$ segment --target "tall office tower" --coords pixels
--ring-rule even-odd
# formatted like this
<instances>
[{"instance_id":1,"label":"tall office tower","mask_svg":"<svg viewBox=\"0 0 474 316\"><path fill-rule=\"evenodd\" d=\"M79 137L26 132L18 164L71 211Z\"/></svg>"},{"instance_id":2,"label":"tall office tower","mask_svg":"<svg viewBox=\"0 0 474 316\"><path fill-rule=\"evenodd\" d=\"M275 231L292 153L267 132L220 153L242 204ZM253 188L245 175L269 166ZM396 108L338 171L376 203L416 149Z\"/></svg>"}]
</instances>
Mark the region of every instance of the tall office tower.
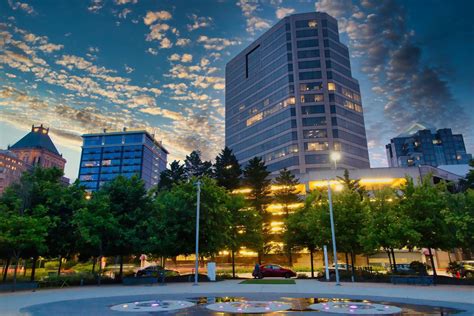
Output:
<instances>
[{"instance_id":1,"label":"tall office tower","mask_svg":"<svg viewBox=\"0 0 474 316\"><path fill-rule=\"evenodd\" d=\"M358 81L352 77L348 49L339 39L337 21L326 13L314 12L292 15L284 18L229 62L226 66L226 145L232 149L242 165L255 156L262 156L270 171L274 172L285 167L298 173L322 169L327 169L332 167L329 155L331 151L340 151L343 155L337 167L346 168L369 168L369 162L366 135Z\"/></svg>"},{"instance_id":2,"label":"tall office tower","mask_svg":"<svg viewBox=\"0 0 474 316\"><path fill-rule=\"evenodd\" d=\"M472 158L472 154L467 154L462 134L453 134L451 129L448 128L436 130L424 129L424 128L417 131L412 130L404 133L390 140L390 143L386 145L387 156L390 167L408 167L413 166L428 165L436 167L440 165L445 165L468 164Z\"/></svg>"},{"instance_id":3,"label":"tall office tower","mask_svg":"<svg viewBox=\"0 0 474 316\"><path fill-rule=\"evenodd\" d=\"M105 183L120 175L127 177L137 175L144 180L146 188L150 188L158 183L160 172L166 169L168 151L163 146L160 142L156 141L152 135L145 131L127 131L125 129L121 132L107 132L106 130L102 133L87 134L83 135L83 142L81 160L79 174L79 181L90 191L96 191Z\"/></svg>"}]
</instances>

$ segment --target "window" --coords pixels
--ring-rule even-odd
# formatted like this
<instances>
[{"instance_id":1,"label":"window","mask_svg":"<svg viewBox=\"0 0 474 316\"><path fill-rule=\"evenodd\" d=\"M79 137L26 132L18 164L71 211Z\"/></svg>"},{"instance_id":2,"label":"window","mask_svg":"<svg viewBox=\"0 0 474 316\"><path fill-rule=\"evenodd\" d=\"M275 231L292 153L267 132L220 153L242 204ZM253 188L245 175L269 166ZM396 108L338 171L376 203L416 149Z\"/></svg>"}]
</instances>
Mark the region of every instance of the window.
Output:
<instances>
[{"instance_id":1,"label":"window","mask_svg":"<svg viewBox=\"0 0 474 316\"><path fill-rule=\"evenodd\" d=\"M303 118L303 126L315 126L326 125L326 118L324 117L313 117L311 118Z\"/></svg>"},{"instance_id":2,"label":"window","mask_svg":"<svg viewBox=\"0 0 474 316\"><path fill-rule=\"evenodd\" d=\"M259 49L260 45L258 45L248 53L246 55L246 78L248 78L253 75L257 74L259 70L260 58Z\"/></svg>"},{"instance_id":3,"label":"window","mask_svg":"<svg viewBox=\"0 0 474 316\"><path fill-rule=\"evenodd\" d=\"M124 136L124 140L126 144L131 143L139 143L143 142L143 134L133 134L131 135L126 135Z\"/></svg>"},{"instance_id":4,"label":"window","mask_svg":"<svg viewBox=\"0 0 474 316\"><path fill-rule=\"evenodd\" d=\"M329 82L328 85L328 90L330 91L334 91L336 90L336 86L335 83Z\"/></svg>"},{"instance_id":5,"label":"window","mask_svg":"<svg viewBox=\"0 0 474 316\"><path fill-rule=\"evenodd\" d=\"M248 126L252 125L257 122L263 119L263 113L261 112L253 116L248 119L247 120L246 125Z\"/></svg>"},{"instance_id":6,"label":"window","mask_svg":"<svg viewBox=\"0 0 474 316\"><path fill-rule=\"evenodd\" d=\"M300 84L300 90L301 92L312 91L318 91L322 89L322 83L320 82L315 82L311 83L306 83Z\"/></svg>"},{"instance_id":7,"label":"window","mask_svg":"<svg viewBox=\"0 0 474 316\"><path fill-rule=\"evenodd\" d=\"M314 49L310 50L298 51L297 54L298 58L311 58L320 57L320 54L318 49Z\"/></svg>"},{"instance_id":8,"label":"window","mask_svg":"<svg viewBox=\"0 0 474 316\"><path fill-rule=\"evenodd\" d=\"M92 136L90 137L85 137L84 140L84 144L85 146L94 145L102 145L102 137L100 136Z\"/></svg>"},{"instance_id":9,"label":"window","mask_svg":"<svg viewBox=\"0 0 474 316\"><path fill-rule=\"evenodd\" d=\"M303 115L318 114L323 113L325 112L324 107L324 105L316 105L312 106L303 106L302 109L302 113Z\"/></svg>"},{"instance_id":10,"label":"window","mask_svg":"<svg viewBox=\"0 0 474 316\"><path fill-rule=\"evenodd\" d=\"M299 75L299 80L306 80L317 79L321 79L321 71L312 71L308 72L300 72Z\"/></svg>"},{"instance_id":11,"label":"window","mask_svg":"<svg viewBox=\"0 0 474 316\"><path fill-rule=\"evenodd\" d=\"M305 143L305 150L308 151L319 151L328 150L329 148L328 142L313 142L309 143Z\"/></svg>"},{"instance_id":12,"label":"window","mask_svg":"<svg viewBox=\"0 0 474 316\"><path fill-rule=\"evenodd\" d=\"M324 96L321 94L304 94L306 95L301 95L300 99L301 103L321 102L324 100Z\"/></svg>"},{"instance_id":13,"label":"window","mask_svg":"<svg viewBox=\"0 0 474 316\"><path fill-rule=\"evenodd\" d=\"M334 150L337 151L341 151L341 143L337 141L335 141L334 144Z\"/></svg>"},{"instance_id":14,"label":"window","mask_svg":"<svg viewBox=\"0 0 474 316\"><path fill-rule=\"evenodd\" d=\"M320 62L319 60L312 60L308 61L298 62L298 65L299 69L317 68L319 68L321 67Z\"/></svg>"},{"instance_id":15,"label":"window","mask_svg":"<svg viewBox=\"0 0 474 316\"><path fill-rule=\"evenodd\" d=\"M295 24L296 28L316 28L317 26L318 25L316 20L298 20L300 21L296 21Z\"/></svg>"},{"instance_id":16,"label":"window","mask_svg":"<svg viewBox=\"0 0 474 316\"><path fill-rule=\"evenodd\" d=\"M296 31L296 36L297 38L310 37L316 37L318 35L317 30L318 29L310 29L306 30L300 30Z\"/></svg>"},{"instance_id":17,"label":"window","mask_svg":"<svg viewBox=\"0 0 474 316\"><path fill-rule=\"evenodd\" d=\"M304 139L310 139L321 138L325 138L327 137L327 133L326 129L308 129L310 130L305 130L303 131L303 135Z\"/></svg>"},{"instance_id":18,"label":"window","mask_svg":"<svg viewBox=\"0 0 474 316\"><path fill-rule=\"evenodd\" d=\"M297 48L303 48L316 47L320 46L318 45L318 41L315 39L310 39L306 40L303 40L297 41Z\"/></svg>"},{"instance_id":19,"label":"window","mask_svg":"<svg viewBox=\"0 0 474 316\"><path fill-rule=\"evenodd\" d=\"M111 136L105 136L105 144L121 144L122 142L122 135L115 135Z\"/></svg>"}]
</instances>

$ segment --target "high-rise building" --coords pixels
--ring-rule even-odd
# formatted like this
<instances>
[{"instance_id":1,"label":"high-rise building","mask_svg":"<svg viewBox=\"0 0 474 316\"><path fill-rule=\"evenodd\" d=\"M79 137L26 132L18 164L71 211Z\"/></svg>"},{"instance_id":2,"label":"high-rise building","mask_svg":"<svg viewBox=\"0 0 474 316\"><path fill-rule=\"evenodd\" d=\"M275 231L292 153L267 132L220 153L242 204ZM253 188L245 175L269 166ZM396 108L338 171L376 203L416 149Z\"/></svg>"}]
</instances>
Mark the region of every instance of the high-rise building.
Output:
<instances>
[{"instance_id":1,"label":"high-rise building","mask_svg":"<svg viewBox=\"0 0 474 316\"><path fill-rule=\"evenodd\" d=\"M369 160L362 105L358 81L352 77L348 47L340 42L337 20L325 13L314 12L292 15L284 18L230 61L226 66L226 132L225 143L234 151L240 163L244 164L255 156L263 157L270 171L274 172L285 167L298 173L331 168L330 151L342 151L342 158L338 163L338 168L369 168Z\"/></svg>"},{"instance_id":2,"label":"high-rise building","mask_svg":"<svg viewBox=\"0 0 474 316\"><path fill-rule=\"evenodd\" d=\"M412 129L408 132L402 134L390 140L390 143L386 145L386 150L388 162L390 167L406 167L426 165L436 167L442 165L468 164L472 158L472 154L467 154L462 134L453 134L450 128L436 130L432 129L423 129L415 131Z\"/></svg>"},{"instance_id":3,"label":"high-rise building","mask_svg":"<svg viewBox=\"0 0 474 316\"><path fill-rule=\"evenodd\" d=\"M166 169L168 151L164 148L162 144L146 131L128 131L125 129L120 132L108 132L88 134L82 135L83 139L82 151L79 174L79 181L90 191L96 191L105 183L120 175L127 177L138 175L145 183L145 187L148 189L157 184L159 180L160 172Z\"/></svg>"},{"instance_id":4,"label":"high-rise building","mask_svg":"<svg viewBox=\"0 0 474 316\"><path fill-rule=\"evenodd\" d=\"M59 152L49 136L49 128L45 128L42 124L39 126L33 126L30 132L13 145L7 148L14 153L27 164L34 166L38 166L46 168L56 167L64 171L66 161Z\"/></svg>"},{"instance_id":5,"label":"high-rise building","mask_svg":"<svg viewBox=\"0 0 474 316\"><path fill-rule=\"evenodd\" d=\"M11 151L7 150L0 150L0 196L7 187L19 180L23 172L27 171L31 166L20 159L16 154Z\"/></svg>"}]
</instances>

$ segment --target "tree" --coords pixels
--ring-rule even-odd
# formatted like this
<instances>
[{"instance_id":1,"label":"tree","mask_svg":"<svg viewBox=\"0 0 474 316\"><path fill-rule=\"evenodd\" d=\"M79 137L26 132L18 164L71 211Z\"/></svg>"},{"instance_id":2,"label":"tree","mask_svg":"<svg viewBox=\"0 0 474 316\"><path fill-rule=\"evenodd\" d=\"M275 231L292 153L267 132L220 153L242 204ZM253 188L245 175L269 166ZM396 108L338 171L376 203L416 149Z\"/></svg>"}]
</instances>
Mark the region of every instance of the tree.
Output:
<instances>
[{"instance_id":1,"label":"tree","mask_svg":"<svg viewBox=\"0 0 474 316\"><path fill-rule=\"evenodd\" d=\"M229 212L230 220L229 242L228 247L231 253L232 271L233 278L235 278L235 255L241 247L245 247L249 249L258 250L262 242L260 214L253 209L247 207L247 203L244 197L240 195L230 195L228 201L227 199L226 207Z\"/></svg>"},{"instance_id":2,"label":"tree","mask_svg":"<svg viewBox=\"0 0 474 316\"><path fill-rule=\"evenodd\" d=\"M268 177L270 173L267 169L263 160L259 157L255 157L250 159L243 172L244 174L243 182L244 186L250 189L250 192L248 196L250 205L260 214L262 220L262 230L263 242L258 252L259 256L258 260L261 264L263 254L269 250L267 245L270 237L268 225L263 225L263 223L269 223L269 215L264 206L269 203L271 200L269 196L270 192L270 185L271 181Z\"/></svg>"},{"instance_id":3,"label":"tree","mask_svg":"<svg viewBox=\"0 0 474 316\"><path fill-rule=\"evenodd\" d=\"M179 161L174 160L170 165L169 169L164 170L160 173L160 177L157 188L158 188L158 191L167 190L171 189L173 185L185 180L186 178L186 174L184 165L180 165Z\"/></svg>"},{"instance_id":4,"label":"tree","mask_svg":"<svg viewBox=\"0 0 474 316\"><path fill-rule=\"evenodd\" d=\"M155 199L152 214L147 222L148 239L145 243L148 252L166 257L172 257L180 255L188 255L194 253L195 239L196 209L196 178L191 178L189 182L183 182L174 186L168 191L160 192ZM203 176L201 181L200 230L200 255L213 256L229 244L229 228L231 224L229 211L225 208L229 197L225 189L217 185L215 180Z\"/></svg>"},{"instance_id":5,"label":"tree","mask_svg":"<svg viewBox=\"0 0 474 316\"><path fill-rule=\"evenodd\" d=\"M196 150L191 152L189 156L186 156L185 163L185 171L187 178L195 177L208 176L212 176L212 163L209 161L201 161L201 152Z\"/></svg>"},{"instance_id":6,"label":"tree","mask_svg":"<svg viewBox=\"0 0 474 316\"><path fill-rule=\"evenodd\" d=\"M344 171L343 177L338 177L343 183L344 187L349 190L357 193L360 195L361 199L365 197L367 193L365 189L360 183L360 179L351 179L349 173L349 172L346 168Z\"/></svg>"},{"instance_id":7,"label":"tree","mask_svg":"<svg viewBox=\"0 0 474 316\"><path fill-rule=\"evenodd\" d=\"M219 185L224 187L230 191L234 190L238 188L240 183L240 178L242 171L237 159L232 152L233 151L226 146L216 158L214 166L214 177Z\"/></svg>"},{"instance_id":8,"label":"tree","mask_svg":"<svg viewBox=\"0 0 474 316\"><path fill-rule=\"evenodd\" d=\"M361 236L359 240L363 246L366 253L373 253L381 248L388 253L389 262L393 263L393 268L396 272L396 262L393 250L395 248L400 249L414 242L419 239L419 235L414 229L411 221L399 208L400 198L392 188L385 188L379 191L376 191L374 197L367 201L368 210Z\"/></svg>"},{"instance_id":9,"label":"tree","mask_svg":"<svg viewBox=\"0 0 474 316\"><path fill-rule=\"evenodd\" d=\"M460 181L461 190L465 191L468 189L474 189L474 159L471 159L469 163L470 168L471 167L468 173L465 178Z\"/></svg>"},{"instance_id":10,"label":"tree","mask_svg":"<svg viewBox=\"0 0 474 316\"><path fill-rule=\"evenodd\" d=\"M120 265L119 278L122 278L123 270L123 256L133 254L140 255L143 245L143 240L146 239L146 233L145 222L148 218L151 207L151 202L146 192L144 181L135 176L128 178L120 175L113 180L105 184L101 189L102 193L107 196L110 204L110 211L114 217L118 224L120 229L118 238L115 239L113 254L120 256Z\"/></svg>"},{"instance_id":11,"label":"tree","mask_svg":"<svg viewBox=\"0 0 474 316\"><path fill-rule=\"evenodd\" d=\"M285 231L284 238L286 243L298 247L307 248L310 254L311 276L314 279L314 262L313 255L315 250L322 247L324 244L328 244L323 240L330 240L330 231L324 232L324 228L321 224L322 214L328 210L323 207L328 205L322 202L322 197L319 191L313 191L306 198L304 207L297 210L286 219L286 224L287 230Z\"/></svg>"},{"instance_id":12,"label":"tree","mask_svg":"<svg viewBox=\"0 0 474 316\"><path fill-rule=\"evenodd\" d=\"M118 220L111 211L109 198L101 189L93 194L86 206L76 211L73 220L73 224L77 233L80 237L80 243L82 248L88 247L88 252L93 254L97 259L99 263L98 283L100 286L101 280L102 258L106 255L112 254L116 245L116 241L121 238L121 228Z\"/></svg>"},{"instance_id":13,"label":"tree","mask_svg":"<svg viewBox=\"0 0 474 316\"><path fill-rule=\"evenodd\" d=\"M434 276L437 276L433 258L432 249L449 249L451 242L451 234L447 225L444 219L443 213L447 206L447 192L446 185L443 183L436 185L431 184L431 174L422 179L419 185L416 186L412 178L407 177L407 181L401 190L404 196L400 203L400 208L404 215L412 221L413 229L419 234L420 238L411 242L411 246L428 249Z\"/></svg>"},{"instance_id":14,"label":"tree","mask_svg":"<svg viewBox=\"0 0 474 316\"><path fill-rule=\"evenodd\" d=\"M285 214L284 219L288 219L289 213L289 205L296 203L300 201L298 194L298 190L297 186L299 183L299 179L289 171L285 168L280 171L279 175L275 179L274 184L276 188L274 195L274 201L282 206ZM286 249L288 260L288 264L292 267L292 250L291 252L292 244L288 243L292 239L288 239L286 243Z\"/></svg>"}]
</instances>

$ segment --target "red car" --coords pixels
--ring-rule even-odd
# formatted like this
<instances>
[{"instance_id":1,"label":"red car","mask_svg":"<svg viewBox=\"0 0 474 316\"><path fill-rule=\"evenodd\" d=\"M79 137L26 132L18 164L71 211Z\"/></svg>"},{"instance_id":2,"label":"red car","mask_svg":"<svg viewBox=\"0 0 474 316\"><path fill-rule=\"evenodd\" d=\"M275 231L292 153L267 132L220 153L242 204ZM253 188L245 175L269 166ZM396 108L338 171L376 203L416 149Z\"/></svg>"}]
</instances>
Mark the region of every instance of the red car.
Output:
<instances>
[{"instance_id":1,"label":"red car","mask_svg":"<svg viewBox=\"0 0 474 316\"><path fill-rule=\"evenodd\" d=\"M260 279L266 277L283 277L288 278L295 277L296 273L293 271L289 269L287 269L275 264L266 264L260 266L258 274L253 276L260 278ZM256 274L255 271L254 274Z\"/></svg>"}]
</instances>

